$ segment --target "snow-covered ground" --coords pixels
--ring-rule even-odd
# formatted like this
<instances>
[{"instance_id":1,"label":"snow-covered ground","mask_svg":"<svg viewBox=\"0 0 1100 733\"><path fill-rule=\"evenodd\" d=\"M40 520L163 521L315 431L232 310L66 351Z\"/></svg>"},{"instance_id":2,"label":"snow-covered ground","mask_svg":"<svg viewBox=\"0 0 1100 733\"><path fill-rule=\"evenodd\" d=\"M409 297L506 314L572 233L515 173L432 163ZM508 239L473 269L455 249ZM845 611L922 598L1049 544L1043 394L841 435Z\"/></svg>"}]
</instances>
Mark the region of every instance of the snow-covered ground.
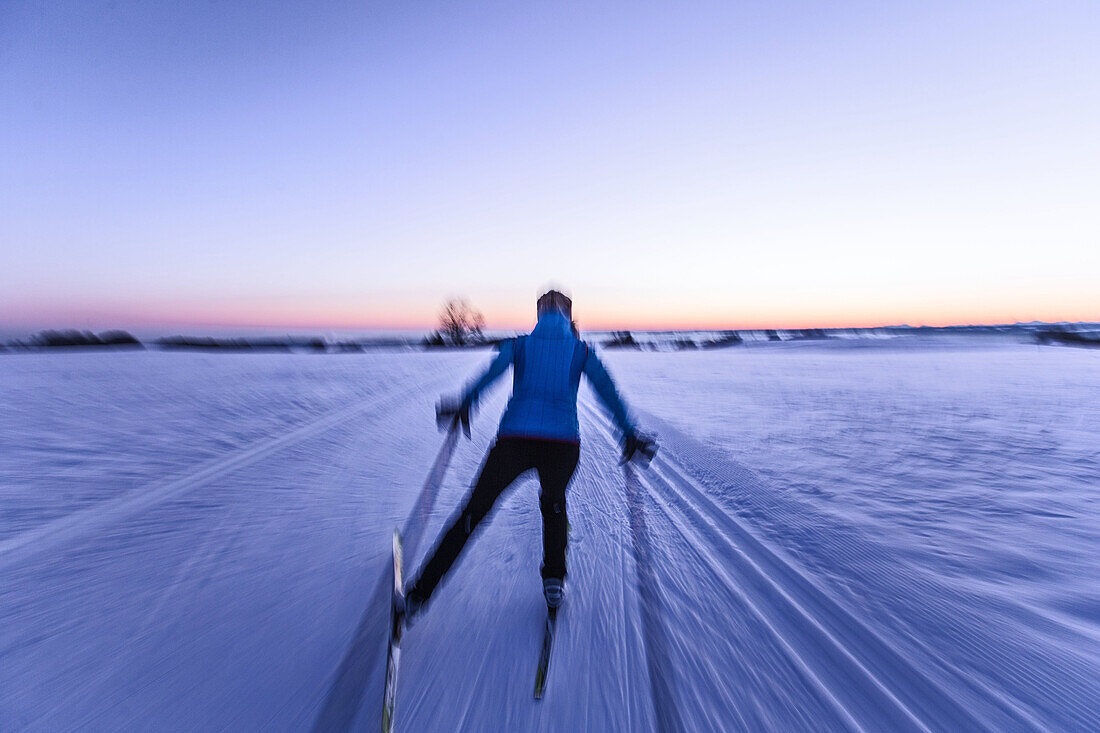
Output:
<instances>
[{"instance_id":1,"label":"snow-covered ground","mask_svg":"<svg viewBox=\"0 0 1100 733\"><path fill-rule=\"evenodd\" d=\"M587 389L581 392L583 456L570 491L570 583L544 701L531 700L542 610L538 568L541 539L534 478L522 479L507 496L405 640L397 725L404 731L465 730L1099 730L1100 719L1100 351L982 341L914 343L892 341L752 344L713 352L607 353L606 361L644 425L659 434L662 450L650 469L619 468L610 426ZM434 430L433 404L488 362L487 352L247 355L131 352L15 354L0 358L0 730L376 730L383 674L390 533L399 524L415 567L467 489L492 437L508 388L498 386L475 419L474 440L451 443Z\"/></svg>"}]
</instances>

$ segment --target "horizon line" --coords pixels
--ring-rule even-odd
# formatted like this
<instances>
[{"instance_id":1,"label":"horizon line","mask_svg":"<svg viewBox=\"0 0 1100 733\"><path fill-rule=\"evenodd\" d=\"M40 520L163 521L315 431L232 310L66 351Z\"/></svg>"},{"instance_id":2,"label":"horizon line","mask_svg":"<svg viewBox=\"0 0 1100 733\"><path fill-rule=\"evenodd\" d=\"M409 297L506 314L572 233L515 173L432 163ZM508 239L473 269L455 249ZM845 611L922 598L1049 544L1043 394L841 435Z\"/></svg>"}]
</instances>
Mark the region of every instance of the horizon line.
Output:
<instances>
[{"instance_id":1,"label":"horizon line","mask_svg":"<svg viewBox=\"0 0 1100 733\"><path fill-rule=\"evenodd\" d=\"M1002 327L1038 325L1087 325L1100 324L1100 320L1064 320L1052 321L1036 320L1022 321L1018 320L989 322L891 323L830 325L727 325L675 324L622 325L585 327L580 323L580 332L691 332L753 331L844 330L868 330L898 328L931 328ZM432 333L439 330L439 325L430 326L407 324L338 325L332 324L233 324L196 322L188 324L166 325L104 326L47 326L31 327L18 325L0 326L0 330L25 332L30 336L47 331L71 331L101 333L113 331L163 331L162 335L187 335L181 332L190 329L211 329L222 332L235 330L288 331L362 331L393 332L398 331ZM483 328L486 333L530 330L531 324L521 326L507 325Z\"/></svg>"}]
</instances>

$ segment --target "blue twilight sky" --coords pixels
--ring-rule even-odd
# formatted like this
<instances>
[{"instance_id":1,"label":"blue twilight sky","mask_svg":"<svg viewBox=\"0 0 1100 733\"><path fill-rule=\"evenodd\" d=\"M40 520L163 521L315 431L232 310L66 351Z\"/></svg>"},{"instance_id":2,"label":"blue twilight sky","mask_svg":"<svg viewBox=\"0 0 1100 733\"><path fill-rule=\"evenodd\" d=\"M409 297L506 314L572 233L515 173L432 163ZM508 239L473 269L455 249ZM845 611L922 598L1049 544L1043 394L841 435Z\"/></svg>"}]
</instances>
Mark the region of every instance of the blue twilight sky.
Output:
<instances>
[{"instance_id":1,"label":"blue twilight sky","mask_svg":"<svg viewBox=\"0 0 1100 733\"><path fill-rule=\"evenodd\" d=\"M808 326L1100 319L1100 3L1094 2L515 2L119 2L3 0L0 4L0 326L430 326L444 297L464 294L485 312L490 327L520 327L532 321L534 297L552 282L571 290L581 326Z\"/></svg>"}]
</instances>

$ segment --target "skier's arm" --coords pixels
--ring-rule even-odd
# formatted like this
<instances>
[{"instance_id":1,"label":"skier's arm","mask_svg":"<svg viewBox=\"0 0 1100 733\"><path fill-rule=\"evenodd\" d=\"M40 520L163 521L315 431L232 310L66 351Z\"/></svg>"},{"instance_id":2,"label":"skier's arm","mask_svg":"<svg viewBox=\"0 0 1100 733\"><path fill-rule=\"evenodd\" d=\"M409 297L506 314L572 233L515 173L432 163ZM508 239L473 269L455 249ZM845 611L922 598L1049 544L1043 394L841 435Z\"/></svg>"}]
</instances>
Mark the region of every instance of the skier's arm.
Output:
<instances>
[{"instance_id":1,"label":"skier's arm","mask_svg":"<svg viewBox=\"0 0 1100 733\"><path fill-rule=\"evenodd\" d=\"M512 362L514 357L515 340L511 339L500 343L498 354L490 364L486 372L468 387L463 395L460 409L467 410L474 405L482 392L499 377L500 377Z\"/></svg>"},{"instance_id":2,"label":"skier's arm","mask_svg":"<svg viewBox=\"0 0 1100 733\"><path fill-rule=\"evenodd\" d=\"M584 363L583 372L601 400L611 413L617 425L624 436L634 435L636 430L625 403L620 396L610 375L593 350L589 347L587 356Z\"/></svg>"}]
</instances>

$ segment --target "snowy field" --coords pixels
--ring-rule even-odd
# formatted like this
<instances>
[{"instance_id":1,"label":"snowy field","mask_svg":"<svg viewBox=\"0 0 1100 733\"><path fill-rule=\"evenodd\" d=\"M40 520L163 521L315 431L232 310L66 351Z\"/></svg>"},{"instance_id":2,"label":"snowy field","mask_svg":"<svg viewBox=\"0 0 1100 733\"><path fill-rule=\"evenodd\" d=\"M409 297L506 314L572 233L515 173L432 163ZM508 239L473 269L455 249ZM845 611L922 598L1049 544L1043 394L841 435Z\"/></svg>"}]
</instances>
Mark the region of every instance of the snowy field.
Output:
<instances>
[{"instance_id":1,"label":"snowy field","mask_svg":"<svg viewBox=\"0 0 1100 733\"><path fill-rule=\"evenodd\" d=\"M703 353L606 353L605 360L643 426L658 434L662 450L650 469L620 468L609 422L586 388L581 391L582 459L570 491L570 580L544 701L531 700L543 608L538 570L541 539L534 478L524 478L506 497L405 640L396 725L402 731L1100 730L1100 351L979 340L759 344ZM0 356L0 730L377 730L382 689L390 535L395 524L405 529L408 564L416 566L471 483L492 436L509 389L498 385L476 415L473 441L449 441L435 430L432 405L487 364L487 352L248 355L134 352L14 354Z\"/></svg>"}]
</instances>

